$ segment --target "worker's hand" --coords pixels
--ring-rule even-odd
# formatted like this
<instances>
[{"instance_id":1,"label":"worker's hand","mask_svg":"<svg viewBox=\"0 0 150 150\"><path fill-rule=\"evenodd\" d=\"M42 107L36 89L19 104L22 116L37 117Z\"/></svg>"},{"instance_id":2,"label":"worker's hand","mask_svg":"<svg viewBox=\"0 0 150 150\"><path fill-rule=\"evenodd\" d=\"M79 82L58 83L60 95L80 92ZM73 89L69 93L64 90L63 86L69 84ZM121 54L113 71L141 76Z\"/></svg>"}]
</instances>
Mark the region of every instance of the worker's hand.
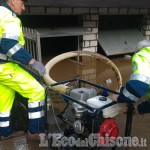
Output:
<instances>
[{"instance_id":1,"label":"worker's hand","mask_svg":"<svg viewBox=\"0 0 150 150\"><path fill-rule=\"evenodd\" d=\"M110 98L113 102L117 102L118 95L112 95L107 97Z\"/></svg>"},{"instance_id":2,"label":"worker's hand","mask_svg":"<svg viewBox=\"0 0 150 150\"><path fill-rule=\"evenodd\" d=\"M40 62L39 62L35 60L34 60L32 64L30 64L31 68L35 69L39 74L41 76L43 76L46 72L45 66Z\"/></svg>"},{"instance_id":3,"label":"worker's hand","mask_svg":"<svg viewBox=\"0 0 150 150\"><path fill-rule=\"evenodd\" d=\"M112 99L112 100L117 102L118 96L119 95L115 95Z\"/></svg>"}]
</instances>

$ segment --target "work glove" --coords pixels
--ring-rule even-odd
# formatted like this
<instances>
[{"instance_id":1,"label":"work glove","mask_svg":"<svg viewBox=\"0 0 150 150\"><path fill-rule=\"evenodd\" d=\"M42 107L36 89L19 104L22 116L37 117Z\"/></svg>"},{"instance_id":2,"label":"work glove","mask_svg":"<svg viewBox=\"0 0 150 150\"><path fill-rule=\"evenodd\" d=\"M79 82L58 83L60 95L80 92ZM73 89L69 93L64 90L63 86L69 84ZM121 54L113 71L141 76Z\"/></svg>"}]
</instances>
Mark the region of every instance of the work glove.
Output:
<instances>
[{"instance_id":1,"label":"work glove","mask_svg":"<svg viewBox=\"0 0 150 150\"><path fill-rule=\"evenodd\" d=\"M45 66L40 62L39 62L35 60L33 64L30 65L32 69L34 69L38 72L40 76L43 76L46 72Z\"/></svg>"}]
</instances>

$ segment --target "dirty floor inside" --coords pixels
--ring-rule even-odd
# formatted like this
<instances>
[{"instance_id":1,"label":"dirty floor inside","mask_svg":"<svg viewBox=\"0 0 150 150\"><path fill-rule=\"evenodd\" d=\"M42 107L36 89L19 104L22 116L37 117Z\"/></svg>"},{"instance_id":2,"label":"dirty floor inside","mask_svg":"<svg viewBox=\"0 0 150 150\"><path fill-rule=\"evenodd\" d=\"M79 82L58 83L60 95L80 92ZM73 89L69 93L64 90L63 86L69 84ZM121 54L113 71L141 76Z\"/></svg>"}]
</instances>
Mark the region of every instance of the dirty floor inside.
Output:
<instances>
[{"instance_id":1,"label":"dirty floor inside","mask_svg":"<svg viewBox=\"0 0 150 150\"><path fill-rule=\"evenodd\" d=\"M149 150L150 148L150 114L145 114L147 115L134 115L133 118L132 128L131 135L132 137L135 136L139 138L139 139L142 138L147 140L146 144L148 145L146 147L142 147L130 148L130 150L135 150L133 149L140 150ZM48 149L50 148L44 147L39 147L39 142L37 141L27 141L26 135L23 135L23 136L16 138L10 139L5 141L1 141L0 144L0 150L43 150ZM53 110L57 116L58 113L65 105L63 101L55 101L54 104L54 110L50 109L48 112L48 127L49 133L59 132L59 130L65 126L57 117L57 119L59 126L60 127L57 126L55 118L53 115ZM125 83L128 79L131 73L131 59L126 59L122 56L115 58L110 58L116 65L118 68L120 72L122 77L123 85L125 85ZM121 104L122 110L121 110L119 115L116 118L116 120L120 128L120 132L119 135L123 137L125 132L126 115L123 113L123 109L127 106L125 104ZM124 148L119 148L119 147L115 149L126 149ZM58 77L55 79L57 80L60 78Z\"/></svg>"}]
</instances>

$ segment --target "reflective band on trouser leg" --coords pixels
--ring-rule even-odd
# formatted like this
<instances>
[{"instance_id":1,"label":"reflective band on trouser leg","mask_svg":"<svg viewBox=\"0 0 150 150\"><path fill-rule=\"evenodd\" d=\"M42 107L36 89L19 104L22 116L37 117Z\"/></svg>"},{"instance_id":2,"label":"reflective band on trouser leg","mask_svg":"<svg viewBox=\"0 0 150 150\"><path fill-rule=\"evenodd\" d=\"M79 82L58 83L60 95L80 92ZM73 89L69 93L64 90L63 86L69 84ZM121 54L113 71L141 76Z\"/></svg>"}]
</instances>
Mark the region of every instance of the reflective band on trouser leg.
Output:
<instances>
[{"instance_id":1,"label":"reflective band on trouser leg","mask_svg":"<svg viewBox=\"0 0 150 150\"><path fill-rule=\"evenodd\" d=\"M123 91L123 95L128 98L132 100L133 101L137 102L139 99L139 98L130 93L128 93L130 92L126 90L126 87Z\"/></svg>"},{"instance_id":2,"label":"reflective band on trouser leg","mask_svg":"<svg viewBox=\"0 0 150 150\"><path fill-rule=\"evenodd\" d=\"M9 125L9 121L0 121L0 127L9 127L10 123Z\"/></svg>"},{"instance_id":3,"label":"reflective band on trouser leg","mask_svg":"<svg viewBox=\"0 0 150 150\"><path fill-rule=\"evenodd\" d=\"M10 113L6 113L8 112L4 113L0 113L0 136L7 136L11 134L12 132L12 130L10 126Z\"/></svg>"},{"instance_id":4,"label":"reflective band on trouser leg","mask_svg":"<svg viewBox=\"0 0 150 150\"><path fill-rule=\"evenodd\" d=\"M0 112L0 127L8 127L10 123L8 120L8 119L10 116L10 112L3 113L5 112Z\"/></svg>"},{"instance_id":5,"label":"reflective band on trouser leg","mask_svg":"<svg viewBox=\"0 0 150 150\"><path fill-rule=\"evenodd\" d=\"M8 50L7 55L7 56L12 57L12 55L13 55L21 48L23 47L19 44L16 44L16 45L12 47L12 48Z\"/></svg>"},{"instance_id":6,"label":"reflective band on trouser leg","mask_svg":"<svg viewBox=\"0 0 150 150\"><path fill-rule=\"evenodd\" d=\"M12 132L12 130L9 125L10 125L10 112L13 104L14 98L15 95L14 90L13 90L8 87L4 85L0 84L0 90L1 88L0 93L0 136L7 136L11 134Z\"/></svg>"},{"instance_id":7,"label":"reflective band on trouser leg","mask_svg":"<svg viewBox=\"0 0 150 150\"><path fill-rule=\"evenodd\" d=\"M30 93L32 97L31 97L28 102L29 120L29 131L32 133L43 133L45 130L44 126L45 124L45 120L43 108L45 103L44 104L45 100L44 102L45 96L45 91L43 87L42 86L42 90L41 87L39 85L35 85L35 82L34 84L35 86L33 87L37 88L34 90L36 91L35 93L33 88L33 93L31 89Z\"/></svg>"},{"instance_id":8,"label":"reflective band on trouser leg","mask_svg":"<svg viewBox=\"0 0 150 150\"><path fill-rule=\"evenodd\" d=\"M9 86L16 91L21 95L26 98L28 99L29 106L31 102L32 103L39 102L45 99L45 92L44 88L40 85L38 81L26 71L22 69L19 65L12 63L5 63L7 64L2 64L1 67L3 71L3 76L0 75L0 83L4 84L7 86ZM33 119L29 119L29 130L35 133L38 132L43 132L44 128L44 121L42 121L44 117L40 117L42 118ZM39 110L35 110L34 108L29 108L29 113L38 112L38 111L42 111L44 109L39 108ZM38 104L38 108L40 105L42 104ZM9 71L9 76L8 74ZM31 105L32 107L32 104Z\"/></svg>"},{"instance_id":9,"label":"reflective band on trouser leg","mask_svg":"<svg viewBox=\"0 0 150 150\"><path fill-rule=\"evenodd\" d=\"M29 108L33 108L41 106L44 106L45 102L43 99L42 101L36 102L29 102L28 105Z\"/></svg>"},{"instance_id":10,"label":"reflective band on trouser leg","mask_svg":"<svg viewBox=\"0 0 150 150\"><path fill-rule=\"evenodd\" d=\"M29 112L29 119L35 119L40 118L44 116L44 111L42 110L43 111L33 112Z\"/></svg>"},{"instance_id":11,"label":"reflective band on trouser leg","mask_svg":"<svg viewBox=\"0 0 150 150\"><path fill-rule=\"evenodd\" d=\"M32 133L40 133L44 132L44 118L45 120L44 115L44 109L43 111L44 104L44 100L42 100L42 101L30 103L28 103L28 107L29 121L29 131Z\"/></svg>"}]
</instances>

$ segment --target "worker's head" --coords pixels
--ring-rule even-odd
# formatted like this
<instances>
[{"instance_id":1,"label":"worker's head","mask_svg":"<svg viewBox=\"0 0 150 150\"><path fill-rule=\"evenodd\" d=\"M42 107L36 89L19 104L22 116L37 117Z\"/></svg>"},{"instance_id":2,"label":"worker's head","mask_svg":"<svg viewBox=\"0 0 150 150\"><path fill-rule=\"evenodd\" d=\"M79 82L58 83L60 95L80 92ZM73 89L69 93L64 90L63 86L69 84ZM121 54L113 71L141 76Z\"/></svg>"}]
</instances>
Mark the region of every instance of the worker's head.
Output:
<instances>
[{"instance_id":1,"label":"worker's head","mask_svg":"<svg viewBox=\"0 0 150 150\"><path fill-rule=\"evenodd\" d=\"M8 0L6 1L7 3L11 8L17 15L21 15L22 11L26 10L25 9L25 4L24 3L28 0Z\"/></svg>"},{"instance_id":2,"label":"worker's head","mask_svg":"<svg viewBox=\"0 0 150 150\"><path fill-rule=\"evenodd\" d=\"M150 47L150 40L142 40L144 41L140 41L135 49L136 53L137 52L143 48L146 47Z\"/></svg>"}]
</instances>

